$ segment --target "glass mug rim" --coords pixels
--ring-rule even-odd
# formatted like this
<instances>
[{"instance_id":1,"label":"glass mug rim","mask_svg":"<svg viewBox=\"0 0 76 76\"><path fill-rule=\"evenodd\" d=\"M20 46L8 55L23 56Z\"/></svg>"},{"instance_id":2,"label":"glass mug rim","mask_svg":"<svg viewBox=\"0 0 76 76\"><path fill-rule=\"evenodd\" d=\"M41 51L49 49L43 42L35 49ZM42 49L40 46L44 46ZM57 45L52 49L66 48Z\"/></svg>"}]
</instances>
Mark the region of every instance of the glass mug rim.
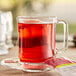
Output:
<instances>
[{"instance_id":1,"label":"glass mug rim","mask_svg":"<svg viewBox=\"0 0 76 76\"><path fill-rule=\"evenodd\" d=\"M58 21L56 16L18 16L16 18L18 23L19 22L19 23L25 23L25 22L23 22L23 20L36 20L41 22L35 22L35 23L31 23L31 24L40 24L43 23L46 24L46 23L57 23ZM27 23L27 22L26 23ZM29 23L28 24L29 24Z\"/></svg>"}]
</instances>

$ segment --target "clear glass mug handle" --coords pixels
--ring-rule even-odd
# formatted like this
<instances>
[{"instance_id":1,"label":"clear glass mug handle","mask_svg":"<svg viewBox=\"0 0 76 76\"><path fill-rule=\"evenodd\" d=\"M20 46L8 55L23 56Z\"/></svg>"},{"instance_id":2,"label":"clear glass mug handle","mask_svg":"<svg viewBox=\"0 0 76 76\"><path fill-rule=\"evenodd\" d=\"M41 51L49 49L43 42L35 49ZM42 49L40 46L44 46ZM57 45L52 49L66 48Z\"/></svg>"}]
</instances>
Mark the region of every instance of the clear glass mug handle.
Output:
<instances>
[{"instance_id":1,"label":"clear glass mug handle","mask_svg":"<svg viewBox=\"0 0 76 76\"><path fill-rule=\"evenodd\" d=\"M54 49L58 51L56 53L61 50L66 50L68 47L68 26L67 22L66 22L63 20L58 20L58 24L63 24L64 30L64 39L63 43L64 41L63 47L58 49L59 48L56 48Z\"/></svg>"}]
</instances>

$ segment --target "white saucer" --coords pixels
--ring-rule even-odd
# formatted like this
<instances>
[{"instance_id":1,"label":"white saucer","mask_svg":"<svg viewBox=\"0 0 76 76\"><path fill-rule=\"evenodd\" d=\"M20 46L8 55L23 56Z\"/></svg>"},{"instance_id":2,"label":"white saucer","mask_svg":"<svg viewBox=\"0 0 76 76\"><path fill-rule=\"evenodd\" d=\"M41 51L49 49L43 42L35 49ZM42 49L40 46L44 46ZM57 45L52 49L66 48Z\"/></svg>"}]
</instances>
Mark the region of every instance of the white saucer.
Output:
<instances>
[{"instance_id":1,"label":"white saucer","mask_svg":"<svg viewBox=\"0 0 76 76\"><path fill-rule=\"evenodd\" d=\"M4 59L1 61L1 65L11 67L9 68L16 69L29 72L41 72L48 71L53 69L54 68L44 63L37 63L39 64L35 63L20 63L19 58L15 57L17 58L10 58ZM31 69L31 67L32 67L32 68Z\"/></svg>"}]
</instances>

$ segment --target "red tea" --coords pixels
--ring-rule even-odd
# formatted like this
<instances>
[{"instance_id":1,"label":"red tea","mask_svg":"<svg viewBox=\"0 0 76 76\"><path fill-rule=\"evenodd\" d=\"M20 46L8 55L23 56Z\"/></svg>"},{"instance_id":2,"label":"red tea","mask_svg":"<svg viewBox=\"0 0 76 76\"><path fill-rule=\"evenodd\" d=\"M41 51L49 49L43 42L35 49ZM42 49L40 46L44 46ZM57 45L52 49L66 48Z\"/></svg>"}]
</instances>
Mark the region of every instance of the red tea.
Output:
<instances>
[{"instance_id":1,"label":"red tea","mask_svg":"<svg viewBox=\"0 0 76 76\"><path fill-rule=\"evenodd\" d=\"M54 50L52 48L52 35L53 25L51 24L42 24L44 23L40 24L42 23L38 24L34 23L35 24L29 23L18 23L19 38L19 57L21 62L26 62L39 63L45 61L47 58L52 57L52 56L54 52Z\"/></svg>"}]
</instances>

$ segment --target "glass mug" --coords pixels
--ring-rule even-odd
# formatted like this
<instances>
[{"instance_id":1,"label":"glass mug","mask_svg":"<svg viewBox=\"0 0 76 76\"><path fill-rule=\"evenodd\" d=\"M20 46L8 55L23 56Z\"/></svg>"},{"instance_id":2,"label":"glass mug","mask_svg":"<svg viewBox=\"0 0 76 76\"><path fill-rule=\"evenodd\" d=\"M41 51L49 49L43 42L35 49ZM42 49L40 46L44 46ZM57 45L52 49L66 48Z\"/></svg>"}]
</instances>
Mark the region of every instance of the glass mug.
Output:
<instances>
[{"instance_id":1,"label":"glass mug","mask_svg":"<svg viewBox=\"0 0 76 76\"><path fill-rule=\"evenodd\" d=\"M56 24L59 23L63 24L64 28L64 49L67 48L67 43L68 31L67 24L66 22L62 20L58 20L57 17L36 17L30 16L32 17L28 16L30 17L26 16L19 16L17 17L18 27L18 33L19 37L18 35L19 43L19 55L20 63L23 64L24 64L25 70L26 71L34 72L38 72L48 70L50 70L50 66L49 68L44 62L48 59L50 58L50 59L56 55L57 51L56 52L55 42L55 38Z\"/></svg>"}]
</instances>

